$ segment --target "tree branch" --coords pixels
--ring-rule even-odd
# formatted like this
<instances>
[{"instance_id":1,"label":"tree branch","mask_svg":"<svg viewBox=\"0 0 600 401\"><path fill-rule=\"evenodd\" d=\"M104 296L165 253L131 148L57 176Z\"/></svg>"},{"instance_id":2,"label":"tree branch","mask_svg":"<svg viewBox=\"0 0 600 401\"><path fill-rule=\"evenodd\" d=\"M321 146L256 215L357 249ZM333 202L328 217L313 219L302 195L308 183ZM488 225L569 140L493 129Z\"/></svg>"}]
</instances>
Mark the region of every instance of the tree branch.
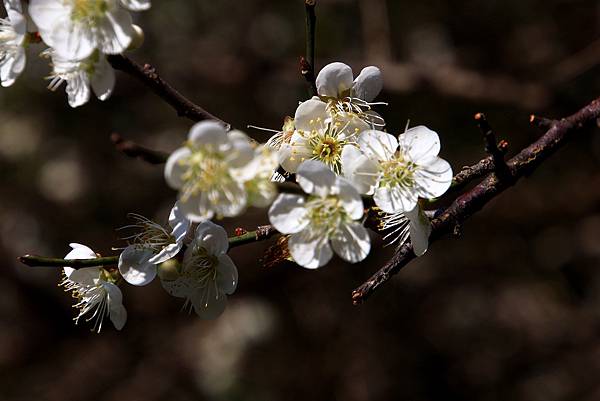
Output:
<instances>
[{"instance_id":1,"label":"tree branch","mask_svg":"<svg viewBox=\"0 0 600 401\"><path fill-rule=\"evenodd\" d=\"M311 96L317 96L317 90L315 80L315 57L316 15L315 10L316 4L316 0L305 0L306 20L306 52L305 56L301 58L300 65L301 74L305 77L309 86L309 91Z\"/></svg>"},{"instance_id":2,"label":"tree branch","mask_svg":"<svg viewBox=\"0 0 600 401\"><path fill-rule=\"evenodd\" d=\"M178 116L187 118L196 122L206 120L214 120L220 122L229 129L230 125L202 108L185 97L176 90L159 76L154 67L149 64L141 65L123 55L108 55L107 59L113 68L124 72L136 78L167 103L174 108Z\"/></svg>"},{"instance_id":3,"label":"tree branch","mask_svg":"<svg viewBox=\"0 0 600 401\"><path fill-rule=\"evenodd\" d=\"M593 125L600 116L600 97L572 115L555 122L544 135L507 162L510 174L507 179L499 180L497 175L493 173L472 189L459 197L444 211L432 220L432 232L430 238L430 243L435 242L443 236L452 232L466 220L481 209L489 202L505 190L516 183L521 177L529 175L544 161L563 145L577 132L586 126ZM401 269L416 257L410 244L406 244L399 248L391 260L352 293L352 300L355 305L362 302Z\"/></svg>"},{"instance_id":4,"label":"tree branch","mask_svg":"<svg viewBox=\"0 0 600 401\"><path fill-rule=\"evenodd\" d=\"M129 157L135 158L151 164L165 164L169 156L167 153L153 150L143 147L132 141L126 140L118 133L113 133L110 138L116 149Z\"/></svg>"}]
</instances>

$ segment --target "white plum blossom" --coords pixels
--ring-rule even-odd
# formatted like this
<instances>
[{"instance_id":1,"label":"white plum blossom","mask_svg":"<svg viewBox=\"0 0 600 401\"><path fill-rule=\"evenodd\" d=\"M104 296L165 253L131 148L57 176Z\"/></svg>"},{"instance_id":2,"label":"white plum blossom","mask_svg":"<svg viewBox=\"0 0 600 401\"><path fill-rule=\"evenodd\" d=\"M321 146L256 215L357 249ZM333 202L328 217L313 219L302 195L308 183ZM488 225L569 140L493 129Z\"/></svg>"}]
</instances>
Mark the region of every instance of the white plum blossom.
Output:
<instances>
[{"instance_id":1,"label":"white plum blossom","mask_svg":"<svg viewBox=\"0 0 600 401\"><path fill-rule=\"evenodd\" d=\"M230 257L226 254L229 246L227 234L223 228L209 221L204 221L198 225L193 241L186 250L181 268L177 277L173 280L161 279L162 285L170 295L185 299L184 308L191 307L202 319L213 319L219 316L225 309L228 295L232 294L236 289L238 280L238 271Z\"/></svg>"},{"instance_id":2,"label":"white plum blossom","mask_svg":"<svg viewBox=\"0 0 600 401\"><path fill-rule=\"evenodd\" d=\"M26 60L25 47L27 43L27 22L26 17L22 11L22 6L20 0L4 0L4 5L7 12L7 18L0 19L0 82L3 87L8 87L12 85L25 68Z\"/></svg>"},{"instance_id":3,"label":"white plum blossom","mask_svg":"<svg viewBox=\"0 0 600 401\"><path fill-rule=\"evenodd\" d=\"M359 147L346 147L342 156L345 175L361 193L372 195L375 203L385 213L409 212L415 208L419 198L431 199L442 195L450 186L452 179L452 170L448 162L439 157L440 143L437 133L423 126L419 126L409 129L397 138L383 131L369 130L360 134L357 139Z\"/></svg>"},{"instance_id":4,"label":"white plum blossom","mask_svg":"<svg viewBox=\"0 0 600 401\"><path fill-rule=\"evenodd\" d=\"M383 81L380 69L373 66L365 67L354 80L352 67L340 62L335 62L327 65L320 71L316 79L317 92L321 100L327 103L328 110L339 117L348 114L362 119L370 125L381 127L385 126L385 121L378 114L371 110L372 105L385 103L373 103L373 101L381 91L383 86Z\"/></svg>"},{"instance_id":5,"label":"white plum blossom","mask_svg":"<svg viewBox=\"0 0 600 401\"><path fill-rule=\"evenodd\" d=\"M280 159L281 165L286 171L293 173L297 171L298 167L303 161L313 159L321 161L337 174L341 174L342 170L341 157L342 151L346 146L355 144L357 136L360 132L369 129L369 125L354 114L347 113L342 116L331 114L327 109L327 104L315 97L300 104L296 111L294 120L295 130L288 143L282 144L280 150Z\"/></svg>"},{"instance_id":6,"label":"white plum blossom","mask_svg":"<svg viewBox=\"0 0 600 401\"><path fill-rule=\"evenodd\" d=\"M244 185L247 195L247 205L262 208L269 206L277 194L277 189L272 179L279 164L278 153L270 147L266 145L260 145L255 148L255 155L252 161L243 169L239 170L239 178L244 181Z\"/></svg>"},{"instance_id":7,"label":"white plum blossom","mask_svg":"<svg viewBox=\"0 0 600 401\"><path fill-rule=\"evenodd\" d=\"M194 222L208 220L216 216L232 217L240 214L248 204L248 196L244 183L249 177L242 173L255 158L255 150L249 138L240 131L227 131L221 124L211 121L205 121L195 124L190 131L186 145L173 152L168 159L165 168L165 178L169 186L179 191L179 206L186 217Z\"/></svg>"},{"instance_id":8,"label":"white plum blossom","mask_svg":"<svg viewBox=\"0 0 600 401\"><path fill-rule=\"evenodd\" d=\"M431 233L431 224L427 216L424 214L419 205L407 212L399 212L391 214L383 212L379 212L380 230L384 232L384 241L387 241L387 246L396 243L398 247L402 246L410 238L413 249L416 256L421 256L428 250L429 236Z\"/></svg>"},{"instance_id":9,"label":"white plum blossom","mask_svg":"<svg viewBox=\"0 0 600 401\"><path fill-rule=\"evenodd\" d=\"M119 54L128 48L136 35L131 16L124 6L135 9L145 5L146 1L124 0L29 0L29 12L36 25L43 40L49 46L61 57L67 60L81 60L91 56L96 49L105 54Z\"/></svg>"},{"instance_id":10,"label":"white plum blossom","mask_svg":"<svg viewBox=\"0 0 600 401\"><path fill-rule=\"evenodd\" d=\"M116 283L116 278L101 267L88 267L77 269L69 267L63 267L64 278L60 285L65 287L66 291L72 291L73 295L78 301L74 306L79 309L79 313L75 320L76 325L81 317L88 315L87 321L94 320L93 330L101 331L103 319L108 316L118 331L122 329L127 319L127 313L122 303L122 294ZM70 243L72 250L66 255L64 259L94 259L99 256L87 246L75 243Z\"/></svg>"},{"instance_id":11,"label":"white plum blossom","mask_svg":"<svg viewBox=\"0 0 600 401\"><path fill-rule=\"evenodd\" d=\"M168 231L159 224L137 214L130 214L136 223L125 228L137 229L137 233L127 238L133 243L126 247L120 255L118 267L122 277L129 283L138 286L148 285L157 276L157 265L162 263L174 257L181 251L186 237L191 226L191 222L184 216L176 203L170 212L169 223L172 230Z\"/></svg>"},{"instance_id":12,"label":"white plum blossom","mask_svg":"<svg viewBox=\"0 0 600 401\"><path fill-rule=\"evenodd\" d=\"M115 75L114 71L107 61L104 55L97 51L93 52L91 56L79 61L74 61L63 58L51 49L43 54L52 57L52 65L53 71L49 77L50 81L48 88L53 91L57 90L65 81L69 105L74 108L88 103L92 89L99 100L104 101L108 99L112 93L115 82Z\"/></svg>"},{"instance_id":13,"label":"white plum blossom","mask_svg":"<svg viewBox=\"0 0 600 401\"><path fill-rule=\"evenodd\" d=\"M294 261L304 267L313 269L323 266L331 259L334 250L345 261L356 263L366 258L370 250L370 239L367 231L360 221L364 212L362 199L354 187L343 178L335 175L323 162L309 159L301 164L297 172L297 180L302 189L311 196L307 197L291 194L280 194L269 210L269 218L271 223L279 232L290 235L288 242L288 248Z\"/></svg>"}]
</instances>

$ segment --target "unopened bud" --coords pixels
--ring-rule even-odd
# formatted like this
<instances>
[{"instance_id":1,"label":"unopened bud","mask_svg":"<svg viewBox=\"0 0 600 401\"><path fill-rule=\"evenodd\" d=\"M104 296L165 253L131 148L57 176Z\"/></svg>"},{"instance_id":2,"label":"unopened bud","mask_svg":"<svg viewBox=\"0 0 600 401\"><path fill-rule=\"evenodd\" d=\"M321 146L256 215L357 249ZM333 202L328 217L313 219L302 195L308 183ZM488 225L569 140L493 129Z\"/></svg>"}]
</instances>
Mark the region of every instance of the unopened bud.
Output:
<instances>
[{"instance_id":1,"label":"unopened bud","mask_svg":"<svg viewBox=\"0 0 600 401\"><path fill-rule=\"evenodd\" d=\"M175 259L171 259L161 263L158 267L158 275L161 280L168 281L172 281L176 280L179 276L179 262Z\"/></svg>"},{"instance_id":2,"label":"unopened bud","mask_svg":"<svg viewBox=\"0 0 600 401\"><path fill-rule=\"evenodd\" d=\"M131 26L133 26L133 30L134 34L131 42L127 50L132 51L130 50L135 50L141 47L144 42L144 40L145 36L143 31L142 28L135 24Z\"/></svg>"}]
</instances>

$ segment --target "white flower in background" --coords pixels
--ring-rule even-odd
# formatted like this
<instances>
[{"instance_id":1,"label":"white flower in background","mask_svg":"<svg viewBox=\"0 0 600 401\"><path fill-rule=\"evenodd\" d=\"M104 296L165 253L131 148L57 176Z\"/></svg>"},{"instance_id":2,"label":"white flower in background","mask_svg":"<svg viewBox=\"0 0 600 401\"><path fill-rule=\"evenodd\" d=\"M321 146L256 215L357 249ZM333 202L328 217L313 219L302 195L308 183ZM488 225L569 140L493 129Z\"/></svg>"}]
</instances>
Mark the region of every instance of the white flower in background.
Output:
<instances>
[{"instance_id":1,"label":"white flower in background","mask_svg":"<svg viewBox=\"0 0 600 401\"><path fill-rule=\"evenodd\" d=\"M121 275L128 283L139 286L147 285L157 276L157 265L162 263L174 257L180 252L191 225L191 222L182 214L177 203L170 212L169 223L172 230L168 231L160 225L140 215L134 214L129 215L135 220L135 224L125 227L136 229L137 233L127 238L132 244L125 248L120 256L118 265Z\"/></svg>"},{"instance_id":2,"label":"white flower in background","mask_svg":"<svg viewBox=\"0 0 600 401\"><path fill-rule=\"evenodd\" d=\"M252 161L243 169L239 170L239 178L244 181L244 185L247 195L247 205L262 208L269 206L277 194L277 189L272 179L279 164L278 153L267 145L258 145L255 150L255 155Z\"/></svg>"},{"instance_id":3,"label":"white flower in background","mask_svg":"<svg viewBox=\"0 0 600 401\"><path fill-rule=\"evenodd\" d=\"M391 245L396 243L398 247L402 246L410 238L413 249L416 256L421 256L428 250L428 242L431 231L431 224L429 220L417 204L415 208L407 212L400 212L389 214L384 212L380 212L378 217L380 221L380 230L384 232L384 241L388 241L386 245Z\"/></svg>"},{"instance_id":4,"label":"white flower in background","mask_svg":"<svg viewBox=\"0 0 600 401\"><path fill-rule=\"evenodd\" d=\"M151 6L151 1L149 0L119 0L120 4L127 9L131 11L143 11L148 10Z\"/></svg>"},{"instance_id":5,"label":"white flower in background","mask_svg":"<svg viewBox=\"0 0 600 401\"><path fill-rule=\"evenodd\" d=\"M96 51L89 57L79 61L73 61L65 59L60 56L55 52L50 49L42 54L52 58L52 65L53 71L49 77L50 81L48 88L53 91L57 90L65 81L69 105L74 108L88 103L92 89L99 100L104 101L108 99L112 93L115 82L115 75L114 71L107 61L104 55Z\"/></svg>"},{"instance_id":6,"label":"white flower in background","mask_svg":"<svg viewBox=\"0 0 600 401\"><path fill-rule=\"evenodd\" d=\"M360 148L345 148L342 156L345 175L361 193L373 195L374 202L383 211L387 213L408 212L414 209L420 197L430 199L440 196L449 189L452 179L452 170L448 162L438 157L440 144L438 134L422 125L408 130L397 138L382 131L371 130L361 133L357 140Z\"/></svg>"},{"instance_id":7,"label":"white flower in background","mask_svg":"<svg viewBox=\"0 0 600 401\"><path fill-rule=\"evenodd\" d=\"M185 299L184 309L189 306L203 319L213 319L217 317L224 311L228 295L232 294L236 290L238 279L238 272L234 263L226 253L229 246L227 234L223 228L209 221L204 221L197 226L194 239L186 250L179 275L175 280L161 280L163 287L171 295Z\"/></svg>"},{"instance_id":8,"label":"white flower in background","mask_svg":"<svg viewBox=\"0 0 600 401\"><path fill-rule=\"evenodd\" d=\"M122 293L115 283L116 279L109 273L100 267L89 267L78 269L63 267L64 278L60 285L64 286L67 291L72 291L73 295L79 302L74 306L79 309L79 313L75 320L76 325L81 317L88 315L87 321L94 320L93 331L101 332L103 318L108 316L118 331L122 329L127 319L127 313L122 303ZM94 259L98 257L89 247L75 243L70 244L72 250L65 257L65 259Z\"/></svg>"},{"instance_id":9,"label":"white flower in background","mask_svg":"<svg viewBox=\"0 0 600 401\"><path fill-rule=\"evenodd\" d=\"M373 103L373 101L381 91L383 86L383 81L380 69L373 66L365 67L358 76L354 79L351 67L341 62L335 62L327 65L320 71L316 79L317 92L323 101L327 102L328 110L339 116L347 114L360 118L369 124L381 127L385 126L385 121L376 113L371 110L372 105L385 103Z\"/></svg>"},{"instance_id":10,"label":"white flower in background","mask_svg":"<svg viewBox=\"0 0 600 401\"><path fill-rule=\"evenodd\" d=\"M321 161L337 174L341 174L342 170L341 157L343 149L347 146L356 146L356 138L360 132L369 129L369 125L354 115L346 115L346 119L335 118L327 109L327 105L316 97L301 103L296 111L294 121L296 129L290 139L289 143L284 143L280 149L280 156L281 166L287 171L293 173L297 171L298 167L303 161L313 159Z\"/></svg>"},{"instance_id":11,"label":"white flower in background","mask_svg":"<svg viewBox=\"0 0 600 401\"><path fill-rule=\"evenodd\" d=\"M301 164L297 172L297 180L302 189L310 195L308 198L291 194L280 194L269 210L269 218L272 225L282 234L291 234L288 241L288 247L291 255L295 262L304 267L314 269L325 265L333 255L332 249L344 260L355 263L365 259L370 250L370 239L367 231L360 221L364 212L362 199L354 187L346 180L337 176L323 163L315 160L308 160Z\"/></svg>"},{"instance_id":12,"label":"white flower in background","mask_svg":"<svg viewBox=\"0 0 600 401\"><path fill-rule=\"evenodd\" d=\"M8 87L12 85L25 68L26 60L25 47L27 43L27 21L25 16L22 11L20 0L4 0L4 5L8 15L6 19L0 19L0 82L3 87Z\"/></svg>"},{"instance_id":13,"label":"white flower in background","mask_svg":"<svg viewBox=\"0 0 600 401\"><path fill-rule=\"evenodd\" d=\"M211 219L214 215L229 217L237 216L243 211L247 204L248 195L245 188L243 171L254 158L255 152L250 140L245 134L239 131L227 131L220 123L209 121L204 121L194 125L190 131L186 145L173 152L168 159L165 168L165 177L168 184L173 188L179 190L179 206L185 216L193 222L197 222Z\"/></svg>"},{"instance_id":14,"label":"white flower in background","mask_svg":"<svg viewBox=\"0 0 600 401\"><path fill-rule=\"evenodd\" d=\"M116 54L121 53L128 48L136 34L133 27L131 15L121 5L136 7L147 3L138 1L96 0L29 0L29 12L38 29L42 38L47 45L53 48L60 57L69 60L80 60L91 56L96 49L105 54Z\"/></svg>"}]
</instances>

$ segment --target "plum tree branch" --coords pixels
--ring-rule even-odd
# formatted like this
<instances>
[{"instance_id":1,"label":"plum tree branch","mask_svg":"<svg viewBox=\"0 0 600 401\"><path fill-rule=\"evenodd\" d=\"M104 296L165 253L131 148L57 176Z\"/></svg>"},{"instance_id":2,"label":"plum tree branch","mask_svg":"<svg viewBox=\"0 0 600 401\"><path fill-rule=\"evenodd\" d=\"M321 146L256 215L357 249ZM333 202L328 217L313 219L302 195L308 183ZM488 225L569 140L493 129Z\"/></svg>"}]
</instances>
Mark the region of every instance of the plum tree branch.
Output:
<instances>
[{"instance_id":1,"label":"plum tree branch","mask_svg":"<svg viewBox=\"0 0 600 401\"><path fill-rule=\"evenodd\" d=\"M305 56L301 58L300 65L301 73L305 78L309 86L309 91L311 96L315 96L317 95L315 68L316 19L315 6L316 8L316 0L305 0L306 20L306 52Z\"/></svg>"},{"instance_id":2,"label":"plum tree branch","mask_svg":"<svg viewBox=\"0 0 600 401\"><path fill-rule=\"evenodd\" d=\"M454 232L455 228L479 211L489 202L515 183L521 178L530 174L551 155L582 129L595 123L600 117L600 97L571 116L555 121L545 120L545 124L549 125L547 132L535 142L506 162L510 175L500 180L496 173L491 173L480 183L454 200L449 206L432 220L432 232L430 238L430 243L435 242L445 235ZM365 282L352 292L352 300L355 305L361 303L382 285L411 261L416 258L411 244L407 243L399 248L391 259ZM536 118L530 120L535 123Z\"/></svg>"},{"instance_id":3,"label":"plum tree branch","mask_svg":"<svg viewBox=\"0 0 600 401\"><path fill-rule=\"evenodd\" d=\"M156 70L152 65L148 64L141 65L124 55L108 55L107 60L115 70L119 70L128 74L137 79L146 86L167 103L176 111L178 116L187 118L195 122L206 120L214 120L221 123L229 129L230 125L207 111L200 106L192 102L180 93L160 77Z\"/></svg>"}]
</instances>

